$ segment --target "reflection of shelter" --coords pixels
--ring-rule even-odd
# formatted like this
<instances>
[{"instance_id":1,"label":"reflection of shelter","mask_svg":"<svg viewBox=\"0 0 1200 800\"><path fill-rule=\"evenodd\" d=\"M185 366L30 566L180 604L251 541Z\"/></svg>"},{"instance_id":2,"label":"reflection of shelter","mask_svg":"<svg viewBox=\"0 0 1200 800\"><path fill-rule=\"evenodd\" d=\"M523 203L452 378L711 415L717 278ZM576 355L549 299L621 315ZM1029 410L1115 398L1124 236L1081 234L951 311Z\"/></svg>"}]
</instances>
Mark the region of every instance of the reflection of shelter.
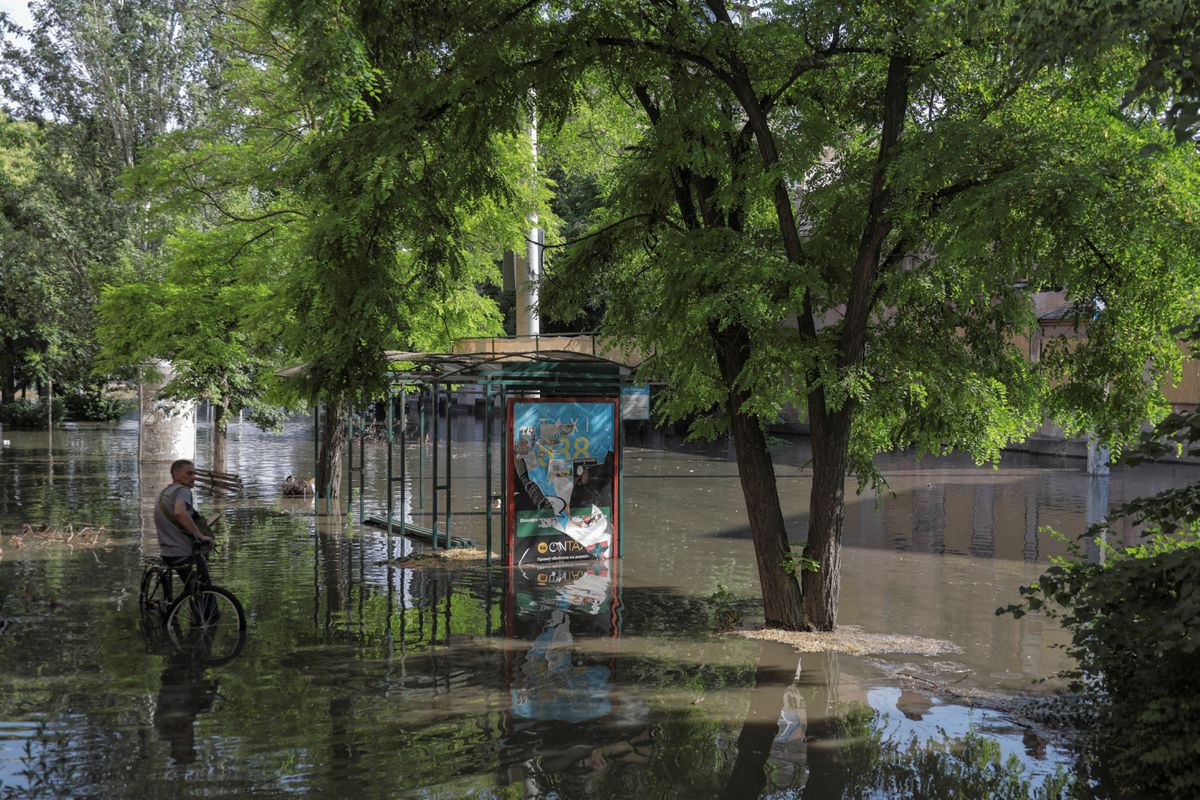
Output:
<instances>
[{"instance_id":1,"label":"reflection of shelter","mask_svg":"<svg viewBox=\"0 0 1200 800\"><path fill-rule=\"evenodd\" d=\"M451 536L452 465L451 398L456 392L481 391L485 416L486 536L490 563L496 499L509 496L508 473L502 468L498 488L494 475L495 400L504 409L500 431L507 429L509 399L525 397L550 398L611 398L620 404L621 389L643 358L594 335L551 335L468 339L456 342L449 353L387 352L392 371L386 398L387 481L390 488L399 483L399 507L403 510L408 505L406 456L410 438L417 438L419 478L424 479L426 447L430 450L432 481L430 525L417 525L403 512L397 517L395 491L387 491L385 517L368 518L363 507L366 431L365 414L359 415L357 467L354 459L355 421L351 419L349 433L347 511L353 509L354 477L358 473L360 519L399 534L427 540L436 548L470 544ZM394 423L394 398L418 394L416 436L411 436L406 403L399 403L400 424ZM500 466L507 464L509 441L500 436ZM506 503L500 503L501 525L507 530L510 513ZM283 378L300 374L306 367L302 365L278 372ZM543 491L539 501L550 510L559 511ZM444 433L438 408L445 399L447 408ZM620 514L614 514L617 519L617 557L620 553ZM621 481L618 450L616 484L619 497ZM585 490L591 473L580 473ZM394 461L398 448L400 459L398 476ZM428 429L425 417L432 411Z\"/></svg>"},{"instance_id":2,"label":"reflection of shelter","mask_svg":"<svg viewBox=\"0 0 1200 800\"><path fill-rule=\"evenodd\" d=\"M529 648L505 647L505 679L511 699L500 761L510 770L508 780L521 780L537 794L554 785L565 796L588 795L586 784L613 763L644 763L652 757L654 744L649 725L649 707L634 695L618 690L616 648L621 622L620 584L615 561L580 565L574 564L512 572L506 592L505 632L515 642L529 641ZM596 640L611 642L611 647L596 646ZM586 640L592 640L591 646L580 646Z\"/></svg>"}]
</instances>

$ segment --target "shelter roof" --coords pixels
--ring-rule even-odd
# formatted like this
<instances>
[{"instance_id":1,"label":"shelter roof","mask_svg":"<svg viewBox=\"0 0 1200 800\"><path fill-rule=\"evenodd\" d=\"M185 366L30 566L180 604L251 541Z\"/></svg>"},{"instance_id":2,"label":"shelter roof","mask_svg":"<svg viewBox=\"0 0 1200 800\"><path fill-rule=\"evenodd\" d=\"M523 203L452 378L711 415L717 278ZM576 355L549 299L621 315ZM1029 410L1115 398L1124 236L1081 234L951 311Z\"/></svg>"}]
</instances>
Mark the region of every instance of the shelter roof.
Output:
<instances>
[{"instance_id":1,"label":"shelter roof","mask_svg":"<svg viewBox=\"0 0 1200 800\"><path fill-rule=\"evenodd\" d=\"M393 382L401 383L465 383L513 380L611 384L623 382L645 359L638 351L618 346L612 339L589 334L557 334L545 336L483 337L463 339L455 342L449 353L405 351L389 351L385 353L391 368ZM282 377L293 377L303 373L308 365L302 364L275 372Z\"/></svg>"}]
</instances>

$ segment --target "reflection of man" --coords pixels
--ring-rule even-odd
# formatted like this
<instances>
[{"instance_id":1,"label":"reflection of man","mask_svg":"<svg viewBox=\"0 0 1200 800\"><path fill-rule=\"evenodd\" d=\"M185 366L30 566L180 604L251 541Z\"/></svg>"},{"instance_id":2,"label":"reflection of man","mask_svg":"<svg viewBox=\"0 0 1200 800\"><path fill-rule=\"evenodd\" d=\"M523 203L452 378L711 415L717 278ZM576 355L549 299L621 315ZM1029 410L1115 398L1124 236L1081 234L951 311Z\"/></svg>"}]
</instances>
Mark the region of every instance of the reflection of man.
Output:
<instances>
[{"instance_id":1,"label":"reflection of man","mask_svg":"<svg viewBox=\"0 0 1200 800\"><path fill-rule=\"evenodd\" d=\"M195 762L194 723L198 716L211 708L217 692L217 681L206 677L204 666L185 656L175 655L168 659L167 666L161 677L161 687L158 695L153 719L155 728L163 739L169 743L173 761L177 764L190 764Z\"/></svg>"}]
</instances>

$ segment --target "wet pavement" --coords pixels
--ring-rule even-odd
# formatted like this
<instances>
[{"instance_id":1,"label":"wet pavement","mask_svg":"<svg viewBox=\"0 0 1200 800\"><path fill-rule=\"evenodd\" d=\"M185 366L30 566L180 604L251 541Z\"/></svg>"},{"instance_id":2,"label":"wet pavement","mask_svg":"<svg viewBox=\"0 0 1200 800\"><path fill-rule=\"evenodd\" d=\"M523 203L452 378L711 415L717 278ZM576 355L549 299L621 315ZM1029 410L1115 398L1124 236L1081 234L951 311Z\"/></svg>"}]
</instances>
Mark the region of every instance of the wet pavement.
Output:
<instances>
[{"instance_id":1,"label":"wet pavement","mask_svg":"<svg viewBox=\"0 0 1200 800\"><path fill-rule=\"evenodd\" d=\"M997 711L971 707L896 674L949 676L957 691L1005 695L1049 691L1055 684L1034 684L1064 667L1064 633L1051 621L994 616L1063 546L1037 534L1045 524L1076 534L1108 504L1196 479L1197 468L1161 464L1116 471L1101 485L1084 475L1081 461L1008 454L998 470L955 459L881 458L891 491L880 498L848 492L840 621L867 629L947 639L965 651L952 657L798 655L781 645L713 634L711 595L720 588L749 603L758 594L754 560L730 447L694 446L634 436L625 451L624 558L611 564L508 572L476 566L394 569L379 564L389 552L385 535L337 514L314 516L310 501L279 498L282 478L312 473L311 427L298 420L273 436L246 424L231 426L229 469L246 479L245 496L225 501L198 494L202 510L224 509L221 550L211 561L215 581L237 593L249 615L246 645L232 662L212 666L145 635L135 607L143 562L156 553L150 514L166 475L138 473L136 424L74 425L54 433L6 431L0 475L0 782L20 793L88 797L334 796L375 797L854 797L874 767L846 749L848 708L868 722L851 732L856 741L926 741L980 730L1038 779L1069 763L1069 754ZM484 542L483 421L468 414L454 421L452 533ZM809 481L803 440L774 449L792 539L803 541ZM98 548L13 543L23 522L106 525L112 542ZM384 508L384 448L367 445L364 506L370 514ZM430 463L425 463L425 503L414 502L418 461L415 449L408 460L410 519L428 522Z\"/></svg>"}]
</instances>

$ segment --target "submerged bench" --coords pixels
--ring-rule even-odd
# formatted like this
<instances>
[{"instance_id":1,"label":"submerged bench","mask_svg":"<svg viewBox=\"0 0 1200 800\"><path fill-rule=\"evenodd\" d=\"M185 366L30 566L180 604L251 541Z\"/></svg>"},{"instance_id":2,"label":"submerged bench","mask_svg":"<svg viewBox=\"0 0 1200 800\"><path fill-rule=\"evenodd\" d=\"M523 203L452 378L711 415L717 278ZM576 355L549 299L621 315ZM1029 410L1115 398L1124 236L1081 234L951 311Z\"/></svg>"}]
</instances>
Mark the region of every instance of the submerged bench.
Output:
<instances>
[{"instance_id":1,"label":"submerged bench","mask_svg":"<svg viewBox=\"0 0 1200 800\"><path fill-rule=\"evenodd\" d=\"M431 528L406 521L404 525L403 535L432 544L433 540L433 532ZM454 536L449 536L449 548L469 548L474 546L473 541L462 537ZM363 518L364 524L384 529L388 527L386 517L368 515ZM392 534L401 534L401 523L393 517L392 526ZM445 531L438 531L438 546L444 546L447 541L447 535Z\"/></svg>"},{"instance_id":2,"label":"submerged bench","mask_svg":"<svg viewBox=\"0 0 1200 800\"><path fill-rule=\"evenodd\" d=\"M241 494L244 488L240 475L209 470L195 469L196 483L214 492L220 491L232 494Z\"/></svg>"}]
</instances>

